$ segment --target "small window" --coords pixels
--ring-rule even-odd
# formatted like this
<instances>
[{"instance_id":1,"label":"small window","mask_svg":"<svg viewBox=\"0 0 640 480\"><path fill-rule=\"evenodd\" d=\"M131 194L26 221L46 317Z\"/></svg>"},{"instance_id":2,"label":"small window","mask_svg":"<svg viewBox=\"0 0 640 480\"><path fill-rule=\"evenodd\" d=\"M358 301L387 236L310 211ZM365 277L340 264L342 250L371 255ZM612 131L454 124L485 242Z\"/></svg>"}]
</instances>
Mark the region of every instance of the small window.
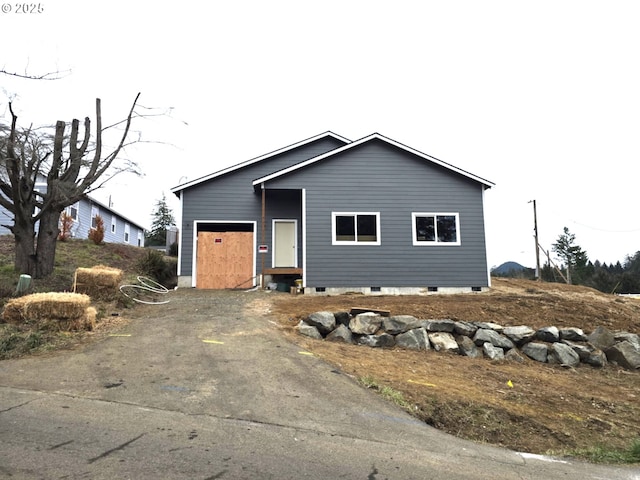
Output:
<instances>
[{"instance_id":1,"label":"small window","mask_svg":"<svg viewBox=\"0 0 640 480\"><path fill-rule=\"evenodd\" d=\"M115 234L116 232L116 219L115 215L112 215L111 220L111 233Z\"/></svg>"},{"instance_id":2,"label":"small window","mask_svg":"<svg viewBox=\"0 0 640 480\"><path fill-rule=\"evenodd\" d=\"M124 232L124 242L129 243L130 239L130 228L129 224L125 223Z\"/></svg>"},{"instance_id":3,"label":"small window","mask_svg":"<svg viewBox=\"0 0 640 480\"><path fill-rule=\"evenodd\" d=\"M97 206L93 205L92 204L91 211L91 228L96 228L97 224L96 223L96 217L99 216L99 209Z\"/></svg>"},{"instance_id":4,"label":"small window","mask_svg":"<svg viewBox=\"0 0 640 480\"><path fill-rule=\"evenodd\" d=\"M67 214L72 220L77 221L78 219L79 204L77 201L75 204L71 205L66 208L66 212Z\"/></svg>"},{"instance_id":5,"label":"small window","mask_svg":"<svg viewBox=\"0 0 640 480\"><path fill-rule=\"evenodd\" d=\"M460 245L459 222L459 214L455 213L412 213L413 245Z\"/></svg>"},{"instance_id":6,"label":"small window","mask_svg":"<svg viewBox=\"0 0 640 480\"><path fill-rule=\"evenodd\" d=\"M366 212L360 213L332 213L333 245L340 245L363 244L372 245L380 245L379 222L379 213Z\"/></svg>"}]
</instances>

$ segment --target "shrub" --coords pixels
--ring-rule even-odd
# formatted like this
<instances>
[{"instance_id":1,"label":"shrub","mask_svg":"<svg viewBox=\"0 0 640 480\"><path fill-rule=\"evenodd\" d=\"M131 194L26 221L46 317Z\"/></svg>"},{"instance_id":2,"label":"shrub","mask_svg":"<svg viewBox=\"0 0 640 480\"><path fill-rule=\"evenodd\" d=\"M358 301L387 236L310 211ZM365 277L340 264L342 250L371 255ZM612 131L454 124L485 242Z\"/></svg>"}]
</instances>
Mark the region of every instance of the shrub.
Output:
<instances>
[{"instance_id":1,"label":"shrub","mask_svg":"<svg viewBox=\"0 0 640 480\"><path fill-rule=\"evenodd\" d=\"M65 241L71 238L72 234L73 218L66 212L62 212L60 219L60 232L58 238L61 241Z\"/></svg>"},{"instance_id":2,"label":"shrub","mask_svg":"<svg viewBox=\"0 0 640 480\"><path fill-rule=\"evenodd\" d=\"M90 229L88 235L89 239L93 241L97 245L103 244L105 230L104 227L104 221L100 215L96 215L95 220L95 227Z\"/></svg>"},{"instance_id":3,"label":"shrub","mask_svg":"<svg viewBox=\"0 0 640 480\"><path fill-rule=\"evenodd\" d=\"M175 284L175 278L177 274L177 264L174 262L167 262L163 254L157 250L147 249L146 254L141 257L137 264L138 271L143 275L147 275L159 283L169 288L173 287Z\"/></svg>"}]
</instances>

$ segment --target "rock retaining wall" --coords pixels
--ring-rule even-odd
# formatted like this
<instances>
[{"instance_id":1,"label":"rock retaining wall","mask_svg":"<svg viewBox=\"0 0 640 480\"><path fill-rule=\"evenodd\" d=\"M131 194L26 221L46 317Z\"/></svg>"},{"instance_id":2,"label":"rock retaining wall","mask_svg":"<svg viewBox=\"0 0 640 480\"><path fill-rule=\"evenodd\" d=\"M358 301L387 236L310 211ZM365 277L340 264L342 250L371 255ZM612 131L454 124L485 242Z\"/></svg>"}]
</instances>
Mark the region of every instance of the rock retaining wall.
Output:
<instances>
[{"instance_id":1,"label":"rock retaining wall","mask_svg":"<svg viewBox=\"0 0 640 480\"><path fill-rule=\"evenodd\" d=\"M506 359L524 362L524 356L539 362L572 366L583 363L602 368L610 361L628 370L640 370L640 338L637 334L628 332L613 332L601 326L588 334L575 327L559 329L553 325L535 330L527 326L504 326L489 322L466 322L447 319L435 319L421 320L409 315L388 316L379 312L335 312L322 311L313 313L299 324L297 328L301 334L316 339L377 347L394 347L415 350L431 350L449 352L477 358L485 357L494 360Z\"/></svg>"}]
</instances>

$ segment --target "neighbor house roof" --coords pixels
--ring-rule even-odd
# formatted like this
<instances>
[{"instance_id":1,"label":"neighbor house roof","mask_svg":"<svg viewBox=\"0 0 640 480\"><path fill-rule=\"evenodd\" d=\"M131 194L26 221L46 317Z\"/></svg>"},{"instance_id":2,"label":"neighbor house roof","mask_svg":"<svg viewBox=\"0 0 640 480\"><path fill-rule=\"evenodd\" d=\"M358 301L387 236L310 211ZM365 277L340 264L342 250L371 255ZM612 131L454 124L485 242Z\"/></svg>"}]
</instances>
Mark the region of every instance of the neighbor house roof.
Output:
<instances>
[{"instance_id":1,"label":"neighbor house roof","mask_svg":"<svg viewBox=\"0 0 640 480\"><path fill-rule=\"evenodd\" d=\"M292 166L270 174L257 179L253 183L254 187L268 181L285 175L354 148L367 142L377 139L406 151L415 155L482 184L485 189L490 188L496 184L483 178L461 169L438 159L393 140L378 133L374 133L361 139L348 143L348 144Z\"/></svg>"},{"instance_id":2,"label":"neighbor house roof","mask_svg":"<svg viewBox=\"0 0 640 480\"><path fill-rule=\"evenodd\" d=\"M238 164L232 166L182 184L172 188L171 192L175 194L181 191L196 185L221 176L234 171L286 152L324 138L331 137L343 142L348 143L351 141L330 131L328 131L306 139L285 147Z\"/></svg>"}]
</instances>

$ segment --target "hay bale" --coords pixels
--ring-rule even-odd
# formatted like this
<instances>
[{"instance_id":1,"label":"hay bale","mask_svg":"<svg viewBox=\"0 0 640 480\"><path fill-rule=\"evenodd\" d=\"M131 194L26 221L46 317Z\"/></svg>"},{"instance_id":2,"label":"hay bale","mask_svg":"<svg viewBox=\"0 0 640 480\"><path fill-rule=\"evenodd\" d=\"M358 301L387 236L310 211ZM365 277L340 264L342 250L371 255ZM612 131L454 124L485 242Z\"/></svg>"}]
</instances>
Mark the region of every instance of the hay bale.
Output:
<instances>
[{"instance_id":1,"label":"hay bale","mask_svg":"<svg viewBox=\"0 0 640 480\"><path fill-rule=\"evenodd\" d=\"M12 299L6 304L2 316L3 320L14 325L25 325L43 330L64 331L93 330L96 325L97 310L89 305L90 299L87 295L74 293L63 293L49 292L29 295Z\"/></svg>"},{"instance_id":2,"label":"hay bale","mask_svg":"<svg viewBox=\"0 0 640 480\"><path fill-rule=\"evenodd\" d=\"M69 319L77 319L83 316L86 310L90 305L90 297L84 294L72 293L49 292L47 293L39 293L26 296L26 302L22 310L23 317L28 320L34 320L36 321L48 319L60 320Z\"/></svg>"},{"instance_id":3,"label":"hay bale","mask_svg":"<svg viewBox=\"0 0 640 480\"><path fill-rule=\"evenodd\" d=\"M123 276L123 270L102 265L98 265L91 268L87 268L81 267L76 269L74 280L74 291L88 294L94 297L101 297L116 293Z\"/></svg>"},{"instance_id":4,"label":"hay bale","mask_svg":"<svg viewBox=\"0 0 640 480\"><path fill-rule=\"evenodd\" d=\"M26 297L17 297L9 300L5 305L2 315L3 320L8 323L15 324L19 324L24 322L23 311L24 306L26 303Z\"/></svg>"}]
</instances>

